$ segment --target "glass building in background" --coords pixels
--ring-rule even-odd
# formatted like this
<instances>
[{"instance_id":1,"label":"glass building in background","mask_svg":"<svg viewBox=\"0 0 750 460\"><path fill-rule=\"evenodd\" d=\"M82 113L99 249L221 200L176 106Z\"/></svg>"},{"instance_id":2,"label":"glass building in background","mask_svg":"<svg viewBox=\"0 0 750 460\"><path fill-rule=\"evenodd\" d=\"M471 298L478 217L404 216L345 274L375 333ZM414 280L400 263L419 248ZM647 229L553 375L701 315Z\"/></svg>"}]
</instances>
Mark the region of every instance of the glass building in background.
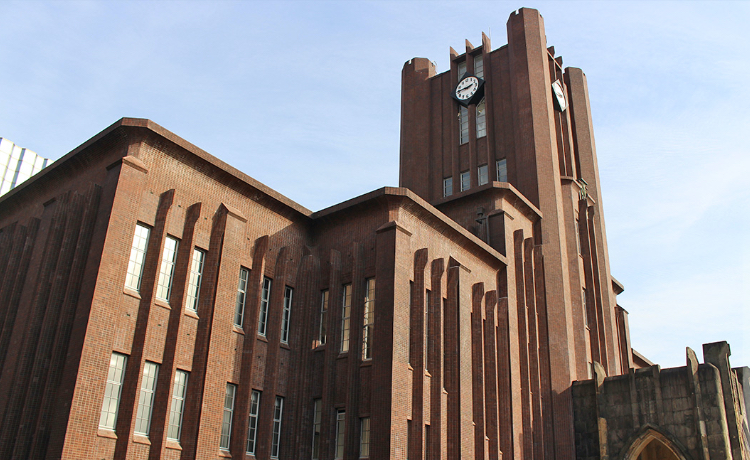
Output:
<instances>
[{"instance_id":1,"label":"glass building in background","mask_svg":"<svg viewBox=\"0 0 750 460\"><path fill-rule=\"evenodd\" d=\"M0 195L4 194L38 172L48 165L49 160L38 155L34 152L28 149L17 146L11 141L4 138L0 138Z\"/></svg>"}]
</instances>

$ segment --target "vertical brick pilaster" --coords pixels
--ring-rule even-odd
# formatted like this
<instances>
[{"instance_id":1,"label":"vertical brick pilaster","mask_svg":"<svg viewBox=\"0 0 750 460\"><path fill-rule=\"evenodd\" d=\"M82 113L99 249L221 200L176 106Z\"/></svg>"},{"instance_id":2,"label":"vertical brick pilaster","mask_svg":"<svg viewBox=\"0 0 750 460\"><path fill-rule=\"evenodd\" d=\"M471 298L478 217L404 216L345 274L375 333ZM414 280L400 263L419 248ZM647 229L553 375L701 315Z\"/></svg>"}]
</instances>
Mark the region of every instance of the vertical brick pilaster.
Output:
<instances>
[{"instance_id":1,"label":"vertical brick pilaster","mask_svg":"<svg viewBox=\"0 0 750 460\"><path fill-rule=\"evenodd\" d=\"M411 295L411 331L410 335L411 359L410 363L413 369L412 388L412 416L411 431L409 435L410 443L408 447L408 458L420 460L424 458L423 446L424 442L424 405L425 343L425 270L428 259L428 251L426 247L416 251L414 255L413 289Z\"/></svg>"}]
</instances>

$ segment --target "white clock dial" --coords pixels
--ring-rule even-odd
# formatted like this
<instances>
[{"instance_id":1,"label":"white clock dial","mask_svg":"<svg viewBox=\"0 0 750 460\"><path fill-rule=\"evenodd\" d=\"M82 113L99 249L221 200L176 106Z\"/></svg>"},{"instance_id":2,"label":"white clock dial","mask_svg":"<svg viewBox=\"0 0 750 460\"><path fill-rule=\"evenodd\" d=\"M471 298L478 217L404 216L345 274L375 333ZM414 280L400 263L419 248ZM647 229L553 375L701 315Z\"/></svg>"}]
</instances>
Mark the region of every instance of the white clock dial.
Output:
<instances>
[{"instance_id":1,"label":"white clock dial","mask_svg":"<svg viewBox=\"0 0 750 460\"><path fill-rule=\"evenodd\" d=\"M455 92L456 96L459 100L467 100L471 98L476 92L479 86L479 82L477 78L473 76L469 76L461 81L456 88Z\"/></svg>"},{"instance_id":2,"label":"white clock dial","mask_svg":"<svg viewBox=\"0 0 750 460\"><path fill-rule=\"evenodd\" d=\"M552 85L553 92L557 100L560 111L565 111L567 107L567 102L563 86L560 80L556 80Z\"/></svg>"}]
</instances>

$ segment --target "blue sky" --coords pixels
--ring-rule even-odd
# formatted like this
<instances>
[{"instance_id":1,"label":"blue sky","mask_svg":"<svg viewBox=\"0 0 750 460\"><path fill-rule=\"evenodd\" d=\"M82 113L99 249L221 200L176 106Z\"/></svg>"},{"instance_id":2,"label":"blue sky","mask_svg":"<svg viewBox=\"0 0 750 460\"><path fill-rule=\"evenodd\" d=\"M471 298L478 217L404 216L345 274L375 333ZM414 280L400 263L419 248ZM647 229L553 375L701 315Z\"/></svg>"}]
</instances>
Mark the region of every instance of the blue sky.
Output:
<instances>
[{"instance_id":1,"label":"blue sky","mask_svg":"<svg viewBox=\"0 0 750 460\"><path fill-rule=\"evenodd\" d=\"M491 36L494 49L505 44L508 14L522 5L539 9L545 20L547 39L568 66L581 67L588 77L613 275L627 287L618 302L629 311L633 347L664 367L684 365L684 346L701 351L701 343L727 339L733 347L732 365L750 365L750 217L749 87L750 2L528 2L317 2L300 0L291 2L216 1L111 2L35 1L0 1L0 89L0 136L55 160L123 116L149 118L310 209L317 210L380 187L398 184L398 165L401 67L411 57L426 57L436 62L440 73L448 68L449 46L462 50L465 38L479 45L482 31Z\"/></svg>"}]
</instances>

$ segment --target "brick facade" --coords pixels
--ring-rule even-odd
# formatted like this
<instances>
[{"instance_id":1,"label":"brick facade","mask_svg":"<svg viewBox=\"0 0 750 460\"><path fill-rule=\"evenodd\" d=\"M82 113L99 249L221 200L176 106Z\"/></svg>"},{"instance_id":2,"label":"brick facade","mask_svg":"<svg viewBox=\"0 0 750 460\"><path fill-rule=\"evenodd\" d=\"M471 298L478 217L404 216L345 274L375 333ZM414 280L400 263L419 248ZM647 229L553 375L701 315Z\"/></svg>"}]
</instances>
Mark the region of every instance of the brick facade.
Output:
<instances>
[{"instance_id":1,"label":"brick facade","mask_svg":"<svg viewBox=\"0 0 750 460\"><path fill-rule=\"evenodd\" d=\"M400 187L380 189L313 213L150 121L123 118L0 199L0 458L201 459L211 458L308 459L358 459L367 448L371 459L575 459L571 382L587 378L595 361L611 376L639 366L629 345L627 313L615 303L622 286L611 276L586 80L580 69L566 68L547 45L541 16L533 9L520 9L508 21L509 44L492 51L488 37L462 54L452 52L450 71L437 75L429 60L417 57L404 64ZM476 103L468 106L468 140L459 141L458 105L451 97L462 61L470 72L481 55L485 71L485 132L478 136ZM479 184L480 166L494 180L499 159L507 166L507 180ZM569 106L563 110L554 104L551 84L562 81ZM133 248L137 228L149 233L142 249ZM443 179L452 178L452 194L443 197ZM184 396L172 382L187 374ZM460 190L461 173L469 171L468 189ZM143 375L158 368L154 381ZM243 315L236 324L238 301Z\"/></svg>"}]
</instances>

